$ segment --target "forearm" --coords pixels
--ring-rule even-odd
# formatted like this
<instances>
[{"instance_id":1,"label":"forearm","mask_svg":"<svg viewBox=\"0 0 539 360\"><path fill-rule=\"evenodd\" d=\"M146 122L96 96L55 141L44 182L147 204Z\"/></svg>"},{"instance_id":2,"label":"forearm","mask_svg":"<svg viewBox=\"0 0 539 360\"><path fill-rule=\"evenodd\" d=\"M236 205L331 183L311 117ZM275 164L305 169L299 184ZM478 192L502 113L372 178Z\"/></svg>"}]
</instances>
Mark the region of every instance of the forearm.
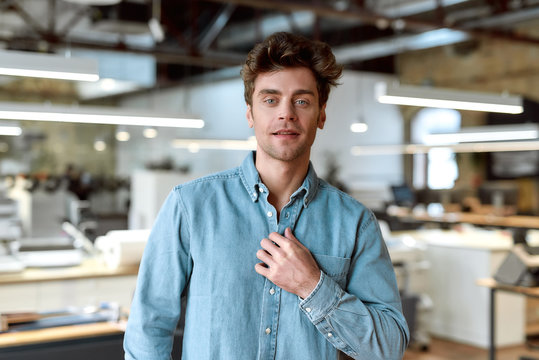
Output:
<instances>
[{"instance_id":1,"label":"forearm","mask_svg":"<svg viewBox=\"0 0 539 360\"><path fill-rule=\"evenodd\" d=\"M181 303L180 298L192 268L192 264L189 254L189 237L188 226L181 221L180 210L180 201L176 193L172 192L161 209L151 233L141 261L135 294L132 303L124 340L125 359L142 359L147 360L170 359L174 334L181 311Z\"/></svg>"},{"instance_id":2,"label":"forearm","mask_svg":"<svg viewBox=\"0 0 539 360\"><path fill-rule=\"evenodd\" d=\"M392 304L366 304L355 296L346 292L332 279L323 273L315 291L300 303L300 308L326 339L337 348L355 359L401 359L407 346L409 337L407 325L400 311L400 303Z\"/></svg>"},{"instance_id":3,"label":"forearm","mask_svg":"<svg viewBox=\"0 0 539 360\"><path fill-rule=\"evenodd\" d=\"M163 266L167 262L166 257L178 257L174 254L156 256L153 260L149 259L142 264L136 292L131 305L130 314L124 339L125 359L146 359L153 360L170 358L174 333L180 314L181 309L180 305L181 283L172 277L163 276L162 274L178 273L178 268L168 265L166 270Z\"/></svg>"}]
</instances>

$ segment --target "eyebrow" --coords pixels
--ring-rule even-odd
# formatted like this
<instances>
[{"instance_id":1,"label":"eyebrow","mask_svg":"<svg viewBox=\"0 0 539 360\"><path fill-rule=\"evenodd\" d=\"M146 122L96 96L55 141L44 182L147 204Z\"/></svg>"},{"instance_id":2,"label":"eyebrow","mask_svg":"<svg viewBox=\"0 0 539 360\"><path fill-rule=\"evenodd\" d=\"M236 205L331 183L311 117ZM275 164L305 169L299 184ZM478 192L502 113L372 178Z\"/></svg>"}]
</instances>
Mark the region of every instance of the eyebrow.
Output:
<instances>
[{"instance_id":1,"label":"eyebrow","mask_svg":"<svg viewBox=\"0 0 539 360\"><path fill-rule=\"evenodd\" d=\"M258 92L259 95L274 94L278 95L282 94L282 92L278 90L274 89L263 89ZM306 89L299 89L295 91L294 91L293 95L303 95L305 94L314 96L315 95L313 91Z\"/></svg>"}]
</instances>

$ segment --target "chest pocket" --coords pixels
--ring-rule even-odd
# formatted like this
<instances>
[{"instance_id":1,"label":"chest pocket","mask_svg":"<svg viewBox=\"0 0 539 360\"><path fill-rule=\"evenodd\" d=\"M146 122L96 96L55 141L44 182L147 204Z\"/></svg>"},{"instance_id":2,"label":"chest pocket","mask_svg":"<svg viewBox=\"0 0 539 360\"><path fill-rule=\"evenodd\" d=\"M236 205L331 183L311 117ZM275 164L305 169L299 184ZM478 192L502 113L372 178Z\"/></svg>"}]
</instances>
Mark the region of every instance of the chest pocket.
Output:
<instances>
[{"instance_id":1,"label":"chest pocket","mask_svg":"<svg viewBox=\"0 0 539 360\"><path fill-rule=\"evenodd\" d=\"M346 289L346 280L348 273L350 265L350 258L337 257L333 256L324 255L316 254L312 254L320 268L323 272L337 282L341 288Z\"/></svg>"}]
</instances>

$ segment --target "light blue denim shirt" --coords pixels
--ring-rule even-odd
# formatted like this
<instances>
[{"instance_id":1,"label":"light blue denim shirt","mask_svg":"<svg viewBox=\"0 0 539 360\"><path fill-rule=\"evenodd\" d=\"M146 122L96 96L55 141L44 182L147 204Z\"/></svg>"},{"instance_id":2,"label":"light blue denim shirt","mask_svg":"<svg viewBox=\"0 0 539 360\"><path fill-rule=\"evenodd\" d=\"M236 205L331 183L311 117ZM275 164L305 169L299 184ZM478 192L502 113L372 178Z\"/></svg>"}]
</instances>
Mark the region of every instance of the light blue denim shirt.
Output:
<instances>
[{"instance_id":1,"label":"light blue denim shirt","mask_svg":"<svg viewBox=\"0 0 539 360\"><path fill-rule=\"evenodd\" d=\"M173 335L180 315L180 295L187 289L187 303L182 354L184 360L268 360L272 359L295 360L337 359L339 350L356 359L375 360L401 359L409 339L408 327L401 311L401 305L393 268L375 218L372 213L354 199L319 179L311 165L302 186L292 195L277 220L276 210L268 201L268 189L261 181L254 163L255 153L251 153L240 167L192 181L174 188L161 208L144 251L124 341L126 359L170 359ZM276 286L254 270L261 239L273 232L283 234L286 227L290 227L295 235L312 253L323 273L317 286L307 298L303 299Z\"/></svg>"}]
</instances>

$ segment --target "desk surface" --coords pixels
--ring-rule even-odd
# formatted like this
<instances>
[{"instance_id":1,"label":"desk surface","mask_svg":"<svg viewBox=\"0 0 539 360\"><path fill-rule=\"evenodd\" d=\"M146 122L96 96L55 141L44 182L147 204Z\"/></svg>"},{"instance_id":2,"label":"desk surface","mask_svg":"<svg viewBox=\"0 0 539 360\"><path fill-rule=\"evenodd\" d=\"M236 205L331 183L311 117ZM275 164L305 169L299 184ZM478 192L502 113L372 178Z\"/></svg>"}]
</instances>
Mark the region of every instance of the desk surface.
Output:
<instances>
[{"instance_id":1,"label":"desk surface","mask_svg":"<svg viewBox=\"0 0 539 360\"><path fill-rule=\"evenodd\" d=\"M531 216L499 216L487 214L462 213L456 212L454 213L446 213L440 216L434 217L426 215L413 215L415 220L428 221L451 222L457 223L460 222L487 226L518 227L539 229L539 217Z\"/></svg>"},{"instance_id":2,"label":"desk surface","mask_svg":"<svg viewBox=\"0 0 539 360\"><path fill-rule=\"evenodd\" d=\"M532 297L539 297L539 287L532 287L516 286L499 283L495 279L491 278L482 278L484 279L479 279L475 282L480 286L483 286L492 289L507 291L521 294Z\"/></svg>"},{"instance_id":3,"label":"desk surface","mask_svg":"<svg viewBox=\"0 0 539 360\"><path fill-rule=\"evenodd\" d=\"M60 341L84 338L109 335L119 334L125 331L125 322L100 322L98 323L85 324L42 329L0 334L0 347L9 347L48 342Z\"/></svg>"},{"instance_id":4,"label":"desk surface","mask_svg":"<svg viewBox=\"0 0 539 360\"><path fill-rule=\"evenodd\" d=\"M399 208L395 213L396 216L404 220L425 221L432 222L455 223L467 223L488 226L513 227L517 227L533 229L539 229L539 216L499 216L492 214L480 214L457 212L449 212L436 216L431 216L426 213L414 214L408 209Z\"/></svg>"},{"instance_id":5,"label":"desk surface","mask_svg":"<svg viewBox=\"0 0 539 360\"><path fill-rule=\"evenodd\" d=\"M138 271L138 265L120 267L116 269L111 269L96 258L84 260L82 264L78 266L51 268L28 268L18 273L12 273L0 274L0 285L21 283L66 280L89 278L122 276L137 275Z\"/></svg>"}]
</instances>

